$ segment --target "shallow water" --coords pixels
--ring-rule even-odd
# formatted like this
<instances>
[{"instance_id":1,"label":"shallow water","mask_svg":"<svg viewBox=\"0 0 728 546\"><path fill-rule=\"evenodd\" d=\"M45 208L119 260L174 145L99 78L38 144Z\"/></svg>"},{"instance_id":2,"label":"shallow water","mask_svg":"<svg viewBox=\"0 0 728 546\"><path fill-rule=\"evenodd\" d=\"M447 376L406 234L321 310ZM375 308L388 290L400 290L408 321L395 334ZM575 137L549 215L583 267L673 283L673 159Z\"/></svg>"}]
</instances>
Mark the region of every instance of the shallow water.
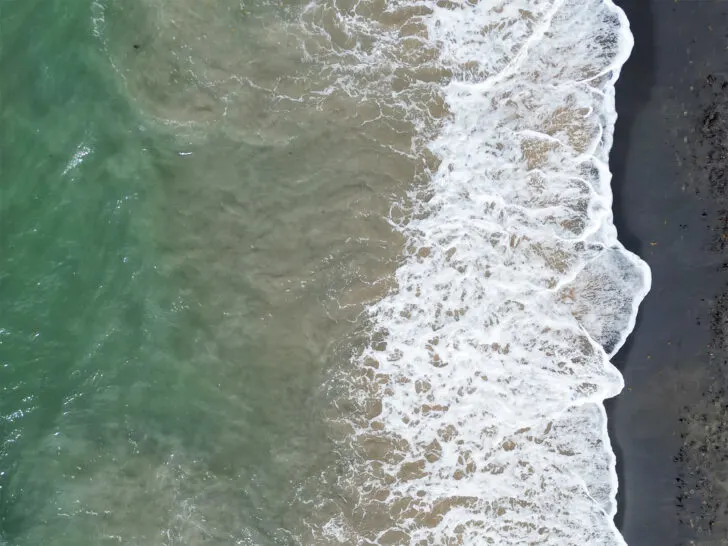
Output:
<instances>
[{"instance_id":1,"label":"shallow water","mask_svg":"<svg viewBox=\"0 0 728 546\"><path fill-rule=\"evenodd\" d=\"M8 0L1 11L0 66L14 77L0 80L3 146L1 376L0 535L7 544L345 544L620 543L612 522L616 477L600 400L620 390L622 381L607 359L625 339L650 273L618 244L611 222L606 155L611 144L613 80L631 45L625 22L610 4L536 1L519 3L338 2L241 4L233 1L151 0L44 5Z\"/></svg>"}]
</instances>

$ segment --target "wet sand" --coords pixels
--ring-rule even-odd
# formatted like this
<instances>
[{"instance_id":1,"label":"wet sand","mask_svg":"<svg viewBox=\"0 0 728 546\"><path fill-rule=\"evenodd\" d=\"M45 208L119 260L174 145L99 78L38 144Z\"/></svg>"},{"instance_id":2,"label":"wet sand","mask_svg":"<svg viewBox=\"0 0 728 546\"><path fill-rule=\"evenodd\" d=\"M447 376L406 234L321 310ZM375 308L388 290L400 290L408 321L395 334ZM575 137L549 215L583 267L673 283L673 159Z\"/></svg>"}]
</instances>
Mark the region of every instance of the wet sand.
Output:
<instances>
[{"instance_id":1,"label":"wet sand","mask_svg":"<svg viewBox=\"0 0 728 546\"><path fill-rule=\"evenodd\" d=\"M629 545L728 544L728 308L728 68L728 2L703 0L623 0L616 2L628 13L636 46L617 85L618 116L612 158L615 221L623 244L646 260L654 272L652 290L643 303L635 331L613 362L625 374L625 391L606 405L610 416L610 433L618 459L620 490L617 523Z\"/></svg>"}]
</instances>

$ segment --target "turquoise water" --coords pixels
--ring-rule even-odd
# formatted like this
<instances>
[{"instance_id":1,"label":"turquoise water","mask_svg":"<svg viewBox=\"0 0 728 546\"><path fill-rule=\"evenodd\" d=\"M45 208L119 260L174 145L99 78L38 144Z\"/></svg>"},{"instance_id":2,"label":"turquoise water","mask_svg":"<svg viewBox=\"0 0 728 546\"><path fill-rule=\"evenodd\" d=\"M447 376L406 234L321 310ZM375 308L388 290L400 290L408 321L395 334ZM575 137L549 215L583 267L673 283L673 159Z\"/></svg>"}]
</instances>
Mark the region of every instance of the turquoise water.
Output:
<instances>
[{"instance_id":1,"label":"turquoise water","mask_svg":"<svg viewBox=\"0 0 728 546\"><path fill-rule=\"evenodd\" d=\"M68 471L79 463L73 456L80 448L72 431L93 415L115 411L113 389L129 368L140 368L144 347L156 333L150 317L167 313L163 299L155 298L152 284L158 281L140 233L145 229L140 213L148 199L153 172L136 119L107 70L89 32L83 4L12 2L2 3L1 51L3 72L9 76L2 79L2 257L2 411L2 528L6 539L12 544L36 523L32 520L44 511ZM90 406L91 399L106 391L111 403ZM99 433L87 432L88 442Z\"/></svg>"},{"instance_id":2,"label":"turquoise water","mask_svg":"<svg viewBox=\"0 0 728 546\"><path fill-rule=\"evenodd\" d=\"M302 31L302 5L269 3L249 8L228 0L208 4L140 0L123 4L91 2L32 3L10 0L0 7L2 96L2 275L0 439L0 537L8 544L324 544L320 528L335 514L353 510L357 491L340 483L355 453L342 442L340 416L351 414L351 403L337 402L347 391L337 379L366 338L359 313L387 290L403 241L387 219L423 167L410 152L414 129L404 110L331 89L342 73L305 58L301 40L308 39L307 49L322 48L317 34Z\"/></svg>"},{"instance_id":3,"label":"turquoise water","mask_svg":"<svg viewBox=\"0 0 728 546\"><path fill-rule=\"evenodd\" d=\"M3 1L1 9L2 101L2 327L0 493L0 535L7 544L170 544L289 543L300 510L291 502L309 476L332 461L319 401L326 357L316 344L299 341L296 310L280 319L271 315L285 306L272 301L257 278L279 263L279 277L298 265L273 238L260 261L248 249L291 215L292 196L270 187L271 149L241 144L210 130L199 140L181 139L144 114L113 67L108 45L94 31L99 8L90 3ZM132 35L145 12L139 7L110 18L125 40L110 43L112 48L135 50ZM323 297L319 291L296 299Z\"/></svg>"}]
</instances>

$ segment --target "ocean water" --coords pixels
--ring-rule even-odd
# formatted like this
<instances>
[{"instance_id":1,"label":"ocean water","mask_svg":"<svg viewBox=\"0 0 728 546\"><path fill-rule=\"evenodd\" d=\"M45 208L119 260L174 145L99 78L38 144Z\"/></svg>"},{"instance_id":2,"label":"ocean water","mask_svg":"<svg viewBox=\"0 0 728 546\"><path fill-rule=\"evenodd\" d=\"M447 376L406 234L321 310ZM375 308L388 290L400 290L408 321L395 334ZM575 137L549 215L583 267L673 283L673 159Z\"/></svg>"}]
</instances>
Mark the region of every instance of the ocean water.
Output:
<instances>
[{"instance_id":1,"label":"ocean water","mask_svg":"<svg viewBox=\"0 0 728 546\"><path fill-rule=\"evenodd\" d=\"M622 390L622 377L609 361L630 332L651 279L646 264L620 246L612 220L608 158L614 122L614 82L633 45L627 19L609 0L417 1L337 0L241 2L230 0L156 0L53 2L3 0L0 10L0 118L2 193L0 197L0 544L257 545L624 544L613 522L617 482L602 401Z\"/></svg>"}]
</instances>

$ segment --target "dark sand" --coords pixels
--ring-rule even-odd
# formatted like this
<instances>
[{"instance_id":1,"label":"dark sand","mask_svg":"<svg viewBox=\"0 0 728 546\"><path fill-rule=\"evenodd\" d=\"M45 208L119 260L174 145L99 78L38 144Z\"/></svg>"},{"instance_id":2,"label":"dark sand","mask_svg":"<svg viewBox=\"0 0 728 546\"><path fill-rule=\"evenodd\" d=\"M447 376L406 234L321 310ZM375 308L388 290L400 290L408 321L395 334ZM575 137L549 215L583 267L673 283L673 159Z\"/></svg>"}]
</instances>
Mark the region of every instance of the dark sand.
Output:
<instances>
[{"instance_id":1,"label":"dark sand","mask_svg":"<svg viewBox=\"0 0 728 546\"><path fill-rule=\"evenodd\" d=\"M620 510L616 520L630 546L699 544L728 545L728 0L616 0L629 16L636 45L617 85L617 123L612 159L615 219L622 242L648 262L653 272L653 289L642 305L635 332L613 361L625 375L626 391L608 403L610 433L618 458Z\"/></svg>"}]
</instances>

